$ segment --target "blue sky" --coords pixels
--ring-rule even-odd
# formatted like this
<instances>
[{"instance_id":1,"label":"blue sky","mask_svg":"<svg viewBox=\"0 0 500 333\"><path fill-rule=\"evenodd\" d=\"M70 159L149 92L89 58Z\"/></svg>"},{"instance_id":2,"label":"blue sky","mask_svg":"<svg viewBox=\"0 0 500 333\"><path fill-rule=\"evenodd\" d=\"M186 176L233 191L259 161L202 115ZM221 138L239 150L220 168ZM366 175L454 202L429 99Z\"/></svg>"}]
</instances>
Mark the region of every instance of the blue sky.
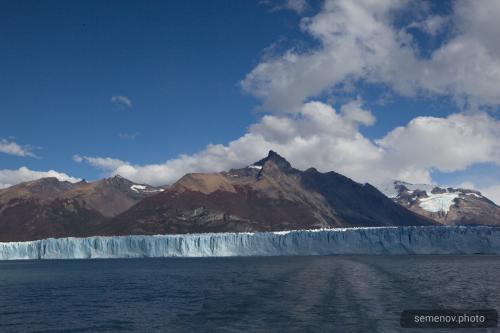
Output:
<instances>
[{"instance_id":1,"label":"blue sky","mask_svg":"<svg viewBox=\"0 0 500 333\"><path fill-rule=\"evenodd\" d=\"M0 95L2 114L0 129L3 138L15 137L16 142L43 147L35 152L43 158L28 160L1 154L1 168L15 168L26 164L35 169L55 168L81 177L94 178L100 174L95 169L74 163L71 158L75 153L118 156L138 163L150 163L180 154L194 152L210 142L224 142L239 136L256 117L252 110L257 102L239 89L237 83L256 63L262 50L280 37L296 33L298 16L289 12L269 13L266 8L251 1L187 2L182 1L152 2L147 7L138 2L98 1L52 2L3 2L0 14L0 29L2 36ZM117 95L126 95L134 102L131 109L114 105L110 99ZM138 133L136 140L119 139L120 133Z\"/></svg>"},{"instance_id":2,"label":"blue sky","mask_svg":"<svg viewBox=\"0 0 500 333\"><path fill-rule=\"evenodd\" d=\"M359 181L381 182L391 178L455 185L464 184L500 194L500 148L496 142L500 135L499 115L500 91L490 82L499 82L500 46L494 37L500 30L495 18L484 17L499 12L495 2L485 2L483 9L469 9L470 3L449 1L413 3L380 0L376 7L364 2L283 0L267 1L71 1L0 1L0 113L0 184L4 186L45 175L48 170L76 178L94 179L118 173L137 181L158 184L171 182L186 172L217 171L250 163L273 147L301 168L312 165L322 170L337 170Z\"/></svg>"}]
</instances>

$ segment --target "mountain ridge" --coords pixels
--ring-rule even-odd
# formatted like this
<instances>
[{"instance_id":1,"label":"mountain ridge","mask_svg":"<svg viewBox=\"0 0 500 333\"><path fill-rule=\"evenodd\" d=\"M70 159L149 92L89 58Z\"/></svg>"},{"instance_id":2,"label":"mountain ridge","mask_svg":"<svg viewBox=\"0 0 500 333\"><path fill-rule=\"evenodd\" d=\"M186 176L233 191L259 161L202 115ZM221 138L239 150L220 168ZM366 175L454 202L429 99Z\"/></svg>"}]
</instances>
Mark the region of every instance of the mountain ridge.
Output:
<instances>
[{"instance_id":1,"label":"mountain ridge","mask_svg":"<svg viewBox=\"0 0 500 333\"><path fill-rule=\"evenodd\" d=\"M449 196L455 203L455 194L444 189L427 189L436 193L425 194L408 189L409 183L398 182L397 197L389 198L371 184L361 184L333 171L322 173L312 167L304 171L296 169L284 158L271 150L266 157L248 166L215 173L188 173L168 187L157 187L135 183L119 175L92 182L68 183L51 177L19 184L0 191L0 241L32 240L50 237L149 234L181 234L186 233L275 231L345 227L433 225L444 224L470 224L470 218L483 218L475 223L493 225L490 215L495 218L497 206L477 192L468 190L461 200L477 205L463 206L471 217L452 223L441 215L426 211L419 206L432 205L433 196ZM415 193L420 195L416 204L404 203Z\"/></svg>"},{"instance_id":2,"label":"mountain ridge","mask_svg":"<svg viewBox=\"0 0 500 333\"><path fill-rule=\"evenodd\" d=\"M445 187L429 184L413 184L401 181L393 181L390 185L385 187L384 189L388 197L392 197L393 201L418 214L432 219L441 224L448 225L485 225L500 226L500 207L486 197L479 191L461 188Z\"/></svg>"},{"instance_id":3,"label":"mountain ridge","mask_svg":"<svg viewBox=\"0 0 500 333\"><path fill-rule=\"evenodd\" d=\"M30 240L50 237L81 236L91 235L97 232L102 224L115 216L131 207L151 193L134 191L131 187L136 184L122 177L115 176L92 182L81 181L76 183L60 181L53 177L44 178L15 185L0 191L0 241L25 240ZM150 186L140 185L148 189L155 189Z\"/></svg>"},{"instance_id":4,"label":"mountain ridge","mask_svg":"<svg viewBox=\"0 0 500 333\"><path fill-rule=\"evenodd\" d=\"M302 171L293 168L287 160L271 150L267 157L246 167L218 173L203 173L187 174L162 193L145 199L127 211L116 217L108 226L106 233L110 234L120 226L124 227L123 234L135 233L146 234L247 231L269 231L359 226L410 225L428 225L434 222L409 211L393 202L372 186L359 184L346 177L334 172L323 174L312 168Z\"/></svg>"}]
</instances>

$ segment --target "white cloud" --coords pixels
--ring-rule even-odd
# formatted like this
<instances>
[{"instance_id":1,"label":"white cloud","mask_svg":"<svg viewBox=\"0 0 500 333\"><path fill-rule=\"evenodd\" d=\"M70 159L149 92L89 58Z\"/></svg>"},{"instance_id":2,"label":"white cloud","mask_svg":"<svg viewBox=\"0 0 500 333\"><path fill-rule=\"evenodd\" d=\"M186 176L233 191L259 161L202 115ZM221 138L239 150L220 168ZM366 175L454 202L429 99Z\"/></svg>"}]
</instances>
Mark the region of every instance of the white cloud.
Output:
<instances>
[{"instance_id":1,"label":"white cloud","mask_svg":"<svg viewBox=\"0 0 500 333\"><path fill-rule=\"evenodd\" d=\"M445 172L451 172L464 169L473 164L492 162L500 165L500 122L484 113L468 114L453 114L445 118L431 117L418 117L409 122L406 126L394 129L383 138L376 141L388 154L388 163L400 166L404 165L420 168L435 168Z\"/></svg>"},{"instance_id":2,"label":"white cloud","mask_svg":"<svg viewBox=\"0 0 500 333\"><path fill-rule=\"evenodd\" d=\"M83 159L80 155L75 154L77 155L74 155L72 159L74 159L72 160L78 163L80 163L84 160Z\"/></svg>"},{"instance_id":3,"label":"white cloud","mask_svg":"<svg viewBox=\"0 0 500 333\"><path fill-rule=\"evenodd\" d=\"M369 126L373 125L375 122L375 117L368 111L362 109L362 102L359 98L358 100L352 101L346 104L341 107L341 112L347 120L350 120L354 122L357 122L364 125Z\"/></svg>"},{"instance_id":4,"label":"white cloud","mask_svg":"<svg viewBox=\"0 0 500 333\"><path fill-rule=\"evenodd\" d=\"M447 17L436 15L432 15L419 22L415 22L411 23L408 27L410 28L414 27L422 30L432 36L436 35L443 30L443 29L449 22L449 17Z\"/></svg>"},{"instance_id":5,"label":"white cloud","mask_svg":"<svg viewBox=\"0 0 500 333\"><path fill-rule=\"evenodd\" d=\"M390 179L399 179L415 183L432 183L430 170L436 169L447 172L465 169L473 164L491 162L500 164L500 122L484 113L470 114L454 114L445 118L433 117L417 117L405 126L396 128L378 140L370 140L359 131L359 126L370 125L375 121L374 115L363 109L360 99L341 106L341 112L337 112L330 106L320 102L309 102L303 105L299 113L294 115L266 115L257 123L251 126L244 136L225 145L210 145L198 153L191 155L183 155L160 164L144 165L137 165L117 159L96 157L82 157L81 159L112 174L119 174L138 182L156 185L172 183L188 172L210 172L226 170L233 167L240 167L256 161L265 156L270 149L277 151L290 161L296 168L305 169L313 166L322 171L336 171L346 175L360 182L382 183Z\"/></svg>"},{"instance_id":6,"label":"white cloud","mask_svg":"<svg viewBox=\"0 0 500 333\"><path fill-rule=\"evenodd\" d=\"M419 24L430 34L439 34L445 23L451 26L455 34L425 58L420 57L420 50L407 29L415 24L399 28L394 23L395 14L408 9L411 3L406 1L386 0L327 0L322 10L315 16L302 19L301 27L304 32L317 40L320 46L305 51L289 50L274 57L267 56L240 82L243 89L262 100L263 107L274 112L299 112L302 102L341 84L354 80L385 84L401 95L430 94L451 96L461 106L472 108L500 105L500 44L496 42L500 31L500 2L494 0L481 2L481 7L469 1L459 1L454 6L453 12L448 18L430 17Z\"/></svg>"},{"instance_id":7,"label":"white cloud","mask_svg":"<svg viewBox=\"0 0 500 333\"><path fill-rule=\"evenodd\" d=\"M115 169L120 167L120 166L128 164L127 162L118 159L114 159L106 157L105 158L101 157L90 157L86 156L74 155L73 160L78 163L80 163L84 161L95 167L102 169L109 170Z\"/></svg>"},{"instance_id":8,"label":"white cloud","mask_svg":"<svg viewBox=\"0 0 500 333\"><path fill-rule=\"evenodd\" d=\"M111 96L111 102L115 103L128 108L132 108L133 106L133 105L132 101L126 96L121 95Z\"/></svg>"},{"instance_id":9,"label":"white cloud","mask_svg":"<svg viewBox=\"0 0 500 333\"><path fill-rule=\"evenodd\" d=\"M45 171L37 171L31 170L24 166L17 169L12 170L6 169L0 170L0 188L4 188L23 182L35 180L46 177L55 177L62 181L76 182L80 180L63 173L58 172L53 170Z\"/></svg>"},{"instance_id":10,"label":"white cloud","mask_svg":"<svg viewBox=\"0 0 500 333\"><path fill-rule=\"evenodd\" d=\"M284 6L285 8L296 12L299 14L301 14L307 9L308 5L306 1L307 0L286 0Z\"/></svg>"},{"instance_id":11,"label":"white cloud","mask_svg":"<svg viewBox=\"0 0 500 333\"><path fill-rule=\"evenodd\" d=\"M304 13L309 7L309 6L306 0L277 0L279 1L273 0L261 0L260 3L270 7L270 11L274 11L289 10L295 12L300 15Z\"/></svg>"},{"instance_id":12,"label":"white cloud","mask_svg":"<svg viewBox=\"0 0 500 333\"><path fill-rule=\"evenodd\" d=\"M325 171L335 167L346 170L348 169L360 177L361 168L352 167L353 162L358 166L380 157L379 149L357 131L358 126L366 123L371 114L367 111L361 110L361 105L356 101L357 111L348 111L347 114L338 113L331 107L322 103L316 102L305 104L300 114L296 117L265 115L259 123L252 125L244 136L225 145L209 145L201 152L191 155L183 155L160 164L146 165L136 165L117 159L97 157L77 157L77 161L83 160L96 167L106 170L111 174L119 174L138 182L160 185L173 182L188 172L209 172L226 170L233 167L238 167L255 162L265 156L270 149L275 150L289 159L299 168L306 168L313 165ZM351 116L352 112L362 114L361 120Z\"/></svg>"},{"instance_id":13,"label":"white cloud","mask_svg":"<svg viewBox=\"0 0 500 333\"><path fill-rule=\"evenodd\" d=\"M33 147L29 145L20 145L14 141L10 141L6 139L0 139L0 153L4 153L6 154L24 157L37 157L37 155L33 153L34 147Z\"/></svg>"}]
</instances>

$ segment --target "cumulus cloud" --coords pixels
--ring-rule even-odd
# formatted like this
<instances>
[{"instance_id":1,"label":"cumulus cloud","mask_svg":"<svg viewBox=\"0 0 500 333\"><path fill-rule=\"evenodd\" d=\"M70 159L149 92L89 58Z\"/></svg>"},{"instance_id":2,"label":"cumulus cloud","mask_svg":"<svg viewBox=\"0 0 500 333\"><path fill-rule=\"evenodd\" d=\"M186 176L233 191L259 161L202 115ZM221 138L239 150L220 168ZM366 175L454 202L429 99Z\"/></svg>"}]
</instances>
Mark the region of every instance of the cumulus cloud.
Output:
<instances>
[{"instance_id":1,"label":"cumulus cloud","mask_svg":"<svg viewBox=\"0 0 500 333\"><path fill-rule=\"evenodd\" d=\"M298 167L306 168L312 165L324 170L329 170L333 167L332 160L340 168L347 169L355 160L357 165L378 158L378 148L356 130L359 126L369 122L370 113L360 109L361 105L356 102L356 108L351 105L353 111L349 110L345 114L336 112L331 106L318 102L311 102L304 105L300 114L293 118L285 116L265 115L260 122L252 125L244 136L225 145L217 144L208 145L204 150L192 155L183 155L160 164L146 165L137 165L117 159L97 157L79 156L74 160L84 161L96 167L106 170L111 174L119 174L138 182L160 185L173 182L188 172L207 172L220 171L252 163L262 158L271 149L278 151L289 159ZM359 175L360 170L355 171L356 168L348 168ZM356 113L360 113L363 117L352 117Z\"/></svg>"},{"instance_id":2,"label":"cumulus cloud","mask_svg":"<svg viewBox=\"0 0 500 333\"><path fill-rule=\"evenodd\" d=\"M104 157L90 157L86 156L74 155L73 160L78 163L80 163L84 161L93 166L101 169L110 170L118 168L123 165L128 164L127 162L117 159L115 159L107 157L103 158Z\"/></svg>"},{"instance_id":3,"label":"cumulus cloud","mask_svg":"<svg viewBox=\"0 0 500 333\"><path fill-rule=\"evenodd\" d=\"M357 122L364 125L369 126L373 125L375 122L375 117L370 113L372 112L367 111L362 108L362 102L358 97L358 100L352 101L346 104L342 105L341 112L344 116L346 120L350 120L355 123Z\"/></svg>"},{"instance_id":4,"label":"cumulus cloud","mask_svg":"<svg viewBox=\"0 0 500 333\"><path fill-rule=\"evenodd\" d=\"M61 181L65 181L74 182L80 181L80 179L75 178L63 173L52 170L46 171L37 171L31 170L24 166L14 170L6 169L0 170L0 188L6 188L13 185L23 182L35 180L46 177L55 177Z\"/></svg>"},{"instance_id":5,"label":"cumulus cloud","mask_svg":"<svg viewBox=\"0 0 500 333\"><path fill-rule=\"evenodd\" d=\"M500 122L491 117L485 113L467 114L453 114L445 118L429 117L418 117L409 122L406 126L394 129L383 138L376 141L378 145L388 152L389 163L397 165L405 165L426 168L432 167L444 172L451 172L464 169L475 163L483 163L492 162L500 165Z\"/></svg>"},{"instance_id":6,"label":"cumulus cloud","mask_svg":"<svg viewBox=\"0 0 500 333\"><path fill-rule=\"evenodd\" d=\"M133 106L131 99L126 96L121 95L111 96L111 102L122 106L128 108L132 108Z\"/></svg>"},{"instance_id":7,"label":"cumulus cloud","mask_svg":"<svg viewBox=\"0 0 500 333\"><path fill-rule=\"evenodd\" d=\"M323 9L313 17L302 18L301 30L319 42L319 46L306 50L291 49L272 57L267 56L240 82L243 89L261 100L265 109L275 112L299 112L301 103L311 97L317 96L331 88L349 81L362 80L366 82L385 84L401 95L431 94L451 96L461 107L476 108L482 106L498 106L500 102L500 88L497 83L500 79L500 44L495 42L500 31L500 24L497 18L500 14L500 2L494 0L481 2L481 7L470 1L457 1L449 17L430 16L417 24L430 35L439 34L445 24L449 24L454 34L427 57L420 57L421 51L409 30L416 22L400 27L394 21L398 14L409 8L411 2L392 0L326 0Z\"/></svg>"},{"instance_id":8,"label":"cumulus cloud","mask_svg":"<svg viewBox=\"0 0 500 333\"><path fill-rule=\"evenodd\" d=\"M33 146L27 145L21 145L13 141L10 141L6 139L0 139L0 153L3 153L16 156L25 157L37 157L37 155L33 152L34 148Z\"/></svg>"},{"instance_id":9,"label":"cumulus cloud","mask_svg":"<svg viewBox=\"0 0 500 333\"><path fill-rule=\"evenodd\" d=\"M138 182L156 185L172 183L188 172L210 172L226 170L233 167L240 167L254 162L265 156L270 149L277 151L290 161L296 168L305 169L313 166L322 171L336 171L346 175L360 182L370 182L377 185L392 179L399 179L415 183L432 183L431 174L432 169L448 172L462 170L476 163L492 162L500 165L500 122L485 113L465 114L453 114L445 118L435 117L417 117L404 126L394 129L378 140L372 140L360 133L360 126L369 126L375 122L375 118L371 112L364 109L361 100L355 100L342 106L339 113L330 106L321 102L306 102L296 115L266 115L257 123L251 126L245 135L225 145L208 145L204 150L192 155L182 155L159 164L139 165L117 159L97 157L80 157L78 161L85 161L112 174L119 174Z\"/></svg>"}]
</instances>

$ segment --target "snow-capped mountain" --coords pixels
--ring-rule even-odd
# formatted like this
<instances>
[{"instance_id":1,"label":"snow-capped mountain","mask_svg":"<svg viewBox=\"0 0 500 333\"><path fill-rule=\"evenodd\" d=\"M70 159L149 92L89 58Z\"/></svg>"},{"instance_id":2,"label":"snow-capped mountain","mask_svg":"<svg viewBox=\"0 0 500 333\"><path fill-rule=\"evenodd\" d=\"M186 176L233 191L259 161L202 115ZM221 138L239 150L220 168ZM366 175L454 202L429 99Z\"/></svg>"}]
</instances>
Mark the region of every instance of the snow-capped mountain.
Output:
<instances>
[{"instance_id":1,"label":"snow-capped mountain","mask_svg":"<svg viewBox=\"0 0 500 333\"><path fill-rule=\"evenodd\" d=\"M449 225L500 225L500 207L490 200L482 195L479 191L459 188L444 188L428 184L412 184L400 181L395 181L381 188L386 195L401 205L421 215L432 219L439 223Z\"/></svg>"}]
</instances>

